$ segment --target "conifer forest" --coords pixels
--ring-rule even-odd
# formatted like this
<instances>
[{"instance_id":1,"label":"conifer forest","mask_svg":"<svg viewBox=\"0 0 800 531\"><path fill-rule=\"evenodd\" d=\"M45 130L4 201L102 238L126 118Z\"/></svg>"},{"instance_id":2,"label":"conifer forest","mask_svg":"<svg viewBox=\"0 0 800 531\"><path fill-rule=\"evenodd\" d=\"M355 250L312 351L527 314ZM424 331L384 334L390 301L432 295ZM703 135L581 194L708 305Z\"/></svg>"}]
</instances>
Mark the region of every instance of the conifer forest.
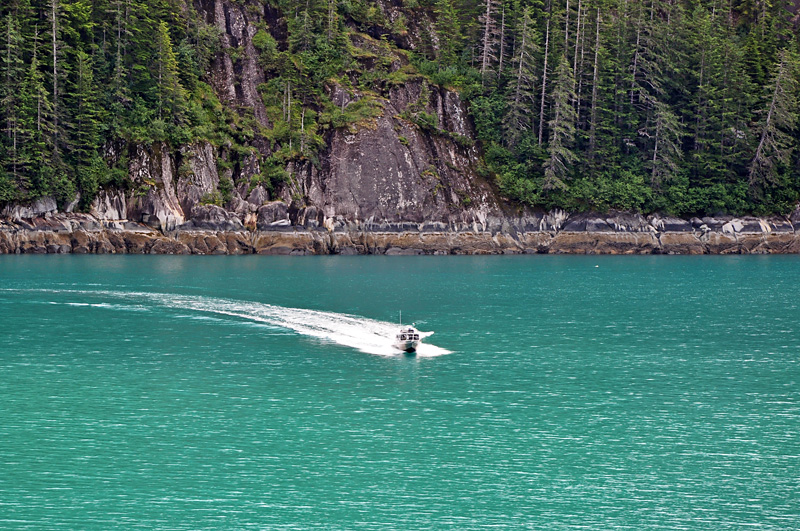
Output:
<instances>
[{"instance_id":1,"label":"conifer forest","mask_svg":"<svg viewBox=\"0 0 800 531\"><path fill-rule=\"evenodd\" d=\"M124 156L108 158L108 150L135 143L163 142L174 147L201 140L226 149L225 165L257 149L261 162L260 180L272 191L290 177L290 162L324 157L330 132L342 127L365 127L378 112L387 89L413 79L458 92L470 110L475 136L455 140L477 148L480 175L494 184L500 195L517 204L574 211L664 212L680 216L722 213L786 214L796 208L800 192L800 0L221 0L267 14L252 37L266 81L258 87L268 115L267 126L253 117L252 110L231 104L213 88L211 63L224 53L236 64L238 49L220 47L220 31L202 16L202 4L213 0L150 0L3 0L0 10L0 205L54 195L59 204L86 211L100 189L130 186ZM362 97L345 108L334 103L329 86L359 91ZM436 134L436 117L421 110L406 117L421 129ZM365 37L377 43L375 55L366 62L352 42ZM232 183L222 181L219 196L208 200L223 202Z\"/></svg>"}]
</instances>

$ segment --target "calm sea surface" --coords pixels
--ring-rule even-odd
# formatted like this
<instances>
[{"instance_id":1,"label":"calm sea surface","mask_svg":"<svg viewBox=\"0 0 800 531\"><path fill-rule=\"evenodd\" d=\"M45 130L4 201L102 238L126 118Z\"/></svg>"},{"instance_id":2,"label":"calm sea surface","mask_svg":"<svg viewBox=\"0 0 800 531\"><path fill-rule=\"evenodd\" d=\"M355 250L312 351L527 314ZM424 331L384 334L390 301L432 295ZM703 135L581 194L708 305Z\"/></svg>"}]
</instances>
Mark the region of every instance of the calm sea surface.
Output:
<instances>
[{"instance_id":1,"label":"calm sea surface","mask_svg":"<svg viewBox=\"0 0 800 531\"><path fill-rule=\"evenodd\" d=\"M0 256L0 529L300 529L304 530L533 529L800 529L800 257L206 257ZM405 320L434 333L415 357L392 352L389 340L401 309Z\"/></svg>"}]
</instances>

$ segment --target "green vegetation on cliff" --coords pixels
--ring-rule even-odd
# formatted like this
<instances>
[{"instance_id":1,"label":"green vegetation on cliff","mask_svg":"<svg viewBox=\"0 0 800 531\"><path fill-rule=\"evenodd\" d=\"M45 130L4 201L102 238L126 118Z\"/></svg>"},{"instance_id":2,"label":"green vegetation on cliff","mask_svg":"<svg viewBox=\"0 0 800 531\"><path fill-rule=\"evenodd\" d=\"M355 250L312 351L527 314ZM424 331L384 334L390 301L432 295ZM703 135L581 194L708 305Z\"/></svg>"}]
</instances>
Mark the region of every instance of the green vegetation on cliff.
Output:
<instances>
[{"instance_id":1,"label":"green vegetation on cliff","mask_svg":"<svg viewBox=\"0 0 800 531\"><path fill-rule=\"evenodd\" d=\"M273 190L289 178L286 165L294 161L320 162L331 129L366 127L381 110L381 99L391 87L419 79L426 90L437 85L460 92L469 104L483 156L481 167L507 198L534 206L584 210L663 211L682 215L723 212L786 213L800 199L800 107L800 43L796 2L753 0L359 0L218 0L219 8L234 3L253 15L255 33L244 42L230 42L210 21L216 2L172 0L9 0L0 7L0 204L53 194L63 206L80 196L79 208L87 208L100 188L125 186L126 143L164 141L175 147L197 140L208 140L224 152L221 168L255 155L262 171L255 179ZM257 89L265 117L235 98L218 93L223 86L238 91L236 79L219 79L227 60L239 76L250 46L264 81ZM424 92L402 117L431 134L441 134L435 116L425 111ZM472 146L472 138L454 138L462 146Z\"/></svg>"}]
</instances>

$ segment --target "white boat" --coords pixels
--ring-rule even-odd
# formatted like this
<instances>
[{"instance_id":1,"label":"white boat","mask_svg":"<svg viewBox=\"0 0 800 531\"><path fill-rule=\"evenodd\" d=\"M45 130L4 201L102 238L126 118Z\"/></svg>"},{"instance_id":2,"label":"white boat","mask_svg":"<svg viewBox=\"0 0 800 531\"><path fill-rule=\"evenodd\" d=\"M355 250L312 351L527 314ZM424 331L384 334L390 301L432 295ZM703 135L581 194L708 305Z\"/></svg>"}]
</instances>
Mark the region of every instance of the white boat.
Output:
<instances>
[{"instance_id":1,"label":"white boat","mask_svg":"<svg viewBox=\"0 0 800 531\"><path fill-rule=\"evenodd\" d=\"M397 334L396 334L394 346L400 350L409 353L415 352L420 342L420 332L412 326L403 326Z\"/></svg>"}]
</instances>

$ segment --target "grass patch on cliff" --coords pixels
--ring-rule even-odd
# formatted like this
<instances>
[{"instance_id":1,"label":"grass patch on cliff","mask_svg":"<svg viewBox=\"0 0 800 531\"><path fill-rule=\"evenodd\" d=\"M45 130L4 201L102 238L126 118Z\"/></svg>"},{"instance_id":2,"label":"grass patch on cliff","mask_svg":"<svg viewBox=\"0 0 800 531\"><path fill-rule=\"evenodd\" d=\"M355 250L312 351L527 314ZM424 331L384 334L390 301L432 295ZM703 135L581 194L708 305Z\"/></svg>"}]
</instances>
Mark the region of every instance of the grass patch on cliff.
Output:
<instances>
[{"instance_id":1,"label":"grass patch on cliff","mask_svg":"<svg viewBox=\"0 0 800 531\"><path fill-rule=\"evenodd\" d=\"M355 133L359 127L374 127L375 119L383 113L383 101L372 95L366 95L355 101L352 101L345 105L341 108L330 102L320 116L319 122L323 129L331 128L336 129L346 128Z\"/></svg>"}]
</instances>

